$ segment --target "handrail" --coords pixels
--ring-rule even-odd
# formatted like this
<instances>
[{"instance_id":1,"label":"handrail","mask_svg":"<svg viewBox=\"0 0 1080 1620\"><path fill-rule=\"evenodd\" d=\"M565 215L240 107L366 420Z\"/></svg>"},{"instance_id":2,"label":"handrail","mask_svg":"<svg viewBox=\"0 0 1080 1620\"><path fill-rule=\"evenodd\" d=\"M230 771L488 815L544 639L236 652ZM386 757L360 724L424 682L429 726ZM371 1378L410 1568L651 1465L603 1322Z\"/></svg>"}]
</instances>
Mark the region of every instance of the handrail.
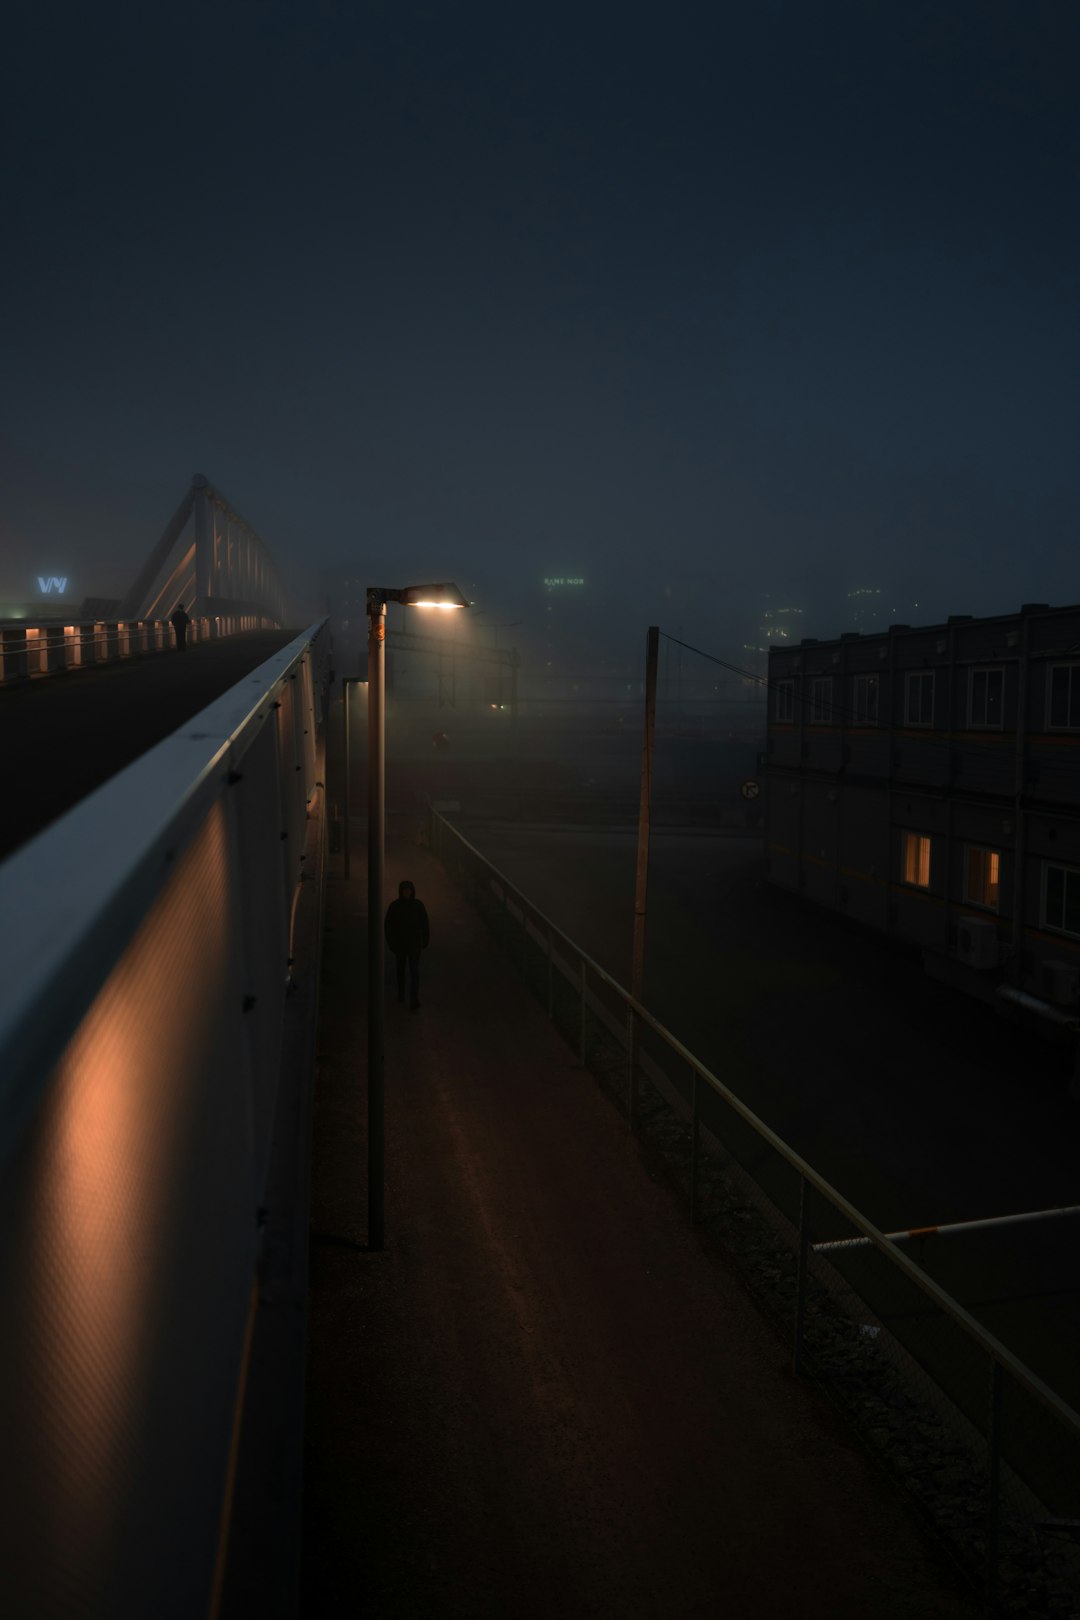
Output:
<instances>
[{"instance_id":1,"label":"handrail","mask_svg":"<svg viewBox=\"0 0 1080 1620\"><path fill-rule=\"evenodd\" d=\"M159 893L180 851L220 786L224 769L239 766L252 723L322 626L317 623L179 729L111 779L0 865L0 913L26 919L18 940L0 934L0 1165L25 1107L48 1077L49 1067L125 945L136 922ZM72 941L80 934L94 939L93 951L78 952ZM47 838L48 882L41 880Z\"/></svg>"},{"instance_id":2,"label":"handrail","mask_svg":"<svg viewBox=\"0 0 1080 1620\"><path fill-rule=\"evenodd\" d=\"M75 616L58 619L0 620L0 688L125 659L174 650L173 630L168 619L86 618ZM190 618L187 637L192 644L254 629L277 627L256 605L242 602L221 603L222 612Z\"/></svg>"},{"instance_id":3,"label":"handrail","mask_svg":"<svg viewBox=\"0 0 1080 1620\"><path fill-rule=\"evenodd\" d=\"M905 1278L933 1301L1033 1396L1080 1437L1080 1415L1063 1400L931 1278L926 1275L867 1218L748 1107L674 1035L531 901L434 808L431 815L532 914L605 984L614 991L630 1011L657 1034L750 1127L872 1243Z\"/></svg>"},{"instance_id":4,"label":"handrail","mask_svg":"<svg viewBox=\"0 0 1080 1620\"><path fill-rule=\"evenodd\" d=\"M8 1489L0 1525L5 1614L86 1616L86 1620L179 1620L215 1612L215 1573L224 1567L252 1335L257 1339L264 1236L282 1231L284 1134L296 1130L283 1054L291 974L293 906L318 825L317 733L323 717L328 641L321 620L0 864L0 913L19 925L0 934L0 1417Z\"/></svg>"}]
</instances>

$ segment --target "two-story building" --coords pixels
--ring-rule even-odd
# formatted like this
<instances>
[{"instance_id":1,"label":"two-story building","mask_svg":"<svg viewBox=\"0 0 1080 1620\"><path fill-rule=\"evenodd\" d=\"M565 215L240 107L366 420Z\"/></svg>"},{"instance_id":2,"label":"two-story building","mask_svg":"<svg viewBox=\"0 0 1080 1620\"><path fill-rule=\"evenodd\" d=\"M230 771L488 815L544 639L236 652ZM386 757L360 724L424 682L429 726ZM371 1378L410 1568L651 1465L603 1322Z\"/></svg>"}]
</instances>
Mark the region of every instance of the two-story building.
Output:
<instances>
[{"instance_id":1,"label":"two-story building","mask_svg":"<svg viewBox=\"0 0 1080 1620\"><path fill-rule=\"evenodd\" d=\"M921 947L928 970L1009 1011L1021 1007L1061 1026L1080 1015L1080 608L1027 604L1016 614L980 619L960 615L926 629L892 624L887 632L770 648L765 856L771 881Z\"/></svg>"}]
</instances>

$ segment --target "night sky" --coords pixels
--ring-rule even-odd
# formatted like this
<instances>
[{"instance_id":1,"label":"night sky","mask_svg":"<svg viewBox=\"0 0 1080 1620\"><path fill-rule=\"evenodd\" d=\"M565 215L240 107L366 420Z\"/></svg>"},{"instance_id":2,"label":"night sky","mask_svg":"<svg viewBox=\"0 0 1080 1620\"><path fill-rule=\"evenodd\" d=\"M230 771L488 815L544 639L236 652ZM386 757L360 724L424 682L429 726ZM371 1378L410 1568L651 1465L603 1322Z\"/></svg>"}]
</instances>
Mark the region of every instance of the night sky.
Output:
<instances>
[{"instance_id":1,"label":"night sky","mask_svg":"<svg viewBox=\"0 0 1080 1620\"><path fill-rule=\"evenodd\" d=\"M835 0L785 4L339 3L89 7L15 0L0 55L4 209L0 495L4 577L68 571L88 594L123 590L196 470L206 473L259 529L314 605L318 564L460 579L493 614L529 614L529 593L545 574L584 576L599 645L637 647L650 619L730 655L768 593L807 606L806 633L838 634L849 588L875 583L906 622L1080 599L1077 385L1080 374L1080 8L1074 3Z\"/></svg>"}]
</instances>

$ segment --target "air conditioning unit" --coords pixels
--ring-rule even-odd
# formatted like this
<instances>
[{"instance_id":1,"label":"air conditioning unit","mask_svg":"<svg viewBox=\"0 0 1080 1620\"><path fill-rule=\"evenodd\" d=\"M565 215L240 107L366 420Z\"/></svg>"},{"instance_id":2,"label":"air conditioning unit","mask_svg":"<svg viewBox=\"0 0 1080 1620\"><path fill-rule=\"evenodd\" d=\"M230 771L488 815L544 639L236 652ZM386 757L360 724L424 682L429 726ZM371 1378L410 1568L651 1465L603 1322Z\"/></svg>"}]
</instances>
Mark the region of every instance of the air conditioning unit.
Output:
<instances>
[{"instance_id":1,"label":"air conditioning unit","mask_svg":"<svg viewBox=\"0 0 1080 1620\"><path fill-rule=\"evenodd\" d=\"M1080 967L1060 962L1043 962L1041 972L1043 988L1048 998L1057 1005L1066 1006L1075 1006L1080 1000Z\"/></svg>"},{"instance_id":2,"label":"air conditioning unit","mask_svg":"<svg viewBox=\"0 0 1080 1620\"><path fill-rule=\"evenodd\" d=\"M995 968L998 964L999 954L996 923L990 920L964 918L959 921L957 935L957 956L960 961L971 967L982 970Z\"/></svg>"}]
</instances>

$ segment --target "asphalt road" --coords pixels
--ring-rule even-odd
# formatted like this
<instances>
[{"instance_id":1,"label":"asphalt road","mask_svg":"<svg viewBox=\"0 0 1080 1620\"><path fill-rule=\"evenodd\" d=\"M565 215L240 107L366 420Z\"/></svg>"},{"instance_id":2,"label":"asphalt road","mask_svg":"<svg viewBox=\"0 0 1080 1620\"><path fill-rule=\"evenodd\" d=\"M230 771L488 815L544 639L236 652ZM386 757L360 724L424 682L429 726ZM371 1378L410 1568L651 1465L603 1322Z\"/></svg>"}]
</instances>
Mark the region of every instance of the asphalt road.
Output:
<instances>
[{"instance_id":1,"label":"asphalt road","mask_svg":"<svg viewBox=\"0 0 1080 1620\"><path fill-rule=\"evenodd\" d=\"M892 1230L1080 1203L1080 1109L1067 1097L1065 1060L982 1007L926 978L917 957L767 884L756 838L665 834L652 840L645 1000L650 1009L766 1122L883 1230ZM912 1256L1074 1407L1080 1406L1080 1244L1080 1222L1060 1221L926 1242ZM632 932L635 832L458 821L466 837L621 983L628 983Z\"/></svg>"}]
</instances>

